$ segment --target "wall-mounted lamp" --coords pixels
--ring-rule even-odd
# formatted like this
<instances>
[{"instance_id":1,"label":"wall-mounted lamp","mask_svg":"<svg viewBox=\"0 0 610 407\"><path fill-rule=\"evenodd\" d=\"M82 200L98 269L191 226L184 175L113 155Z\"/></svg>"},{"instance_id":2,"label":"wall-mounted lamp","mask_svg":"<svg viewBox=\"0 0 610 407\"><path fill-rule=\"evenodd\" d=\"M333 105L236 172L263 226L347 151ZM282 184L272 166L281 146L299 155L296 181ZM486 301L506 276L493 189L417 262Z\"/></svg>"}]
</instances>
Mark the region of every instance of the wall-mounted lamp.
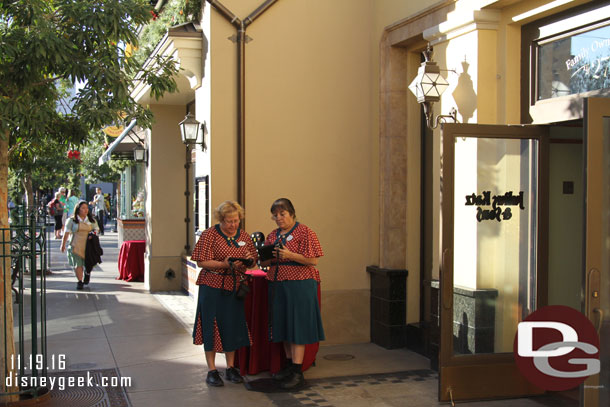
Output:
<instances>
[{"instance_id":1,"label":"wall-mounted lamp","mask_svg":"<svg viewBox=\"0 0 610 407\"><path fill-rule=\"evenodd\" d=\"M182 142L187 145L193 145L198 142L200 131L202 135L201 144L204 152L207 148L205 141L205 137L207 134L207 126L205 122L201 123L195 119L195 116L189 112L183 121L179 123L180 130L181 132Z\"/></svg>"},{"instance_id":2,"label":"wall-mounted lamp","mask_svg":"<svg viewBox=\"0 0 610 407\"><path fill-rule=\"evenodd\" d=\"M134 148L133 153L134 161L139 162L146 162L147 160L147 151L144 147L139 144Z\"/></svg>"},{"instance_id":3,"label":"wall-mounted lamp","mask_svg":"<svg viewBox=\"0 0 610 407\"><path fill-rule=\"evenodd\" d=\"M187 255L190 254L190 223L189 210L191 205L189 184L190 186L191 180L189 170L191 166L191 146L194 146L198 141L200 130L201 129L204 134L202 138L202 147L205 152L205 140L206 126L197 121L192 113L188 112L184 120L179 123L182 141L186 146L186 150L185 165L184 164L186 178L185 191L186 208L184 221L186 225L186 243L184 247Z\"/></svg>"},{"instance_id":4,"label":"wall-mounted lamp","mask_svg":"<svg viewBox=\"0 0 610 407\"><path fill-rule=\"evenodd\" d=\"M428 43L427 49L421 53L424 55L425 60L420 66L418 70L418 74L408 87L416 97L418 102L423 105L427 126L431 129L436 128L441 120L445 121L450 118L455 122L457 122L456 116L457 112L453 107L449 115L439 115L433 121L432 103L440 101L440 97L449 85L446 79L440 73L440 69L436 62L432 61L431 57L432 53L432 49Z\"/></svg>"}]
</instances>

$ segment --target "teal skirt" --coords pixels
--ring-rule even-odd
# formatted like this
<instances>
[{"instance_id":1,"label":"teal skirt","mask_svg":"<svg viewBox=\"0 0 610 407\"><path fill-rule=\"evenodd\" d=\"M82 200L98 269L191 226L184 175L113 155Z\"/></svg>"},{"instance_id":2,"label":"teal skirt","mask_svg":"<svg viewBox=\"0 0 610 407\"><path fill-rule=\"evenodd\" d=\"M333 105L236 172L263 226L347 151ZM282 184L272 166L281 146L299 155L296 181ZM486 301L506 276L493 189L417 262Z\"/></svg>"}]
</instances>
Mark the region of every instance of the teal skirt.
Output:
<instances>
[{"instance_id":1,"label":"teal skirt","mask_svg":"<svg viewBox=\"0 0 610 407\"><path fill-rule=\"evenodd\" d=\"M293 280L269 282L270 329L270 342L288 342L301 345L315 343L325 339L317 293L318 287L318 282L312 279L306 280Z\"/></svg>"},{"instance_id":2,"label":"teal skirt","mask_svg":"<svg viewBox=\"0 0 610 407\"><path fill-rule=\"evenodd\" d=\"M250 346L250 338L245 318L244 301L236 299L235 295L225 290L204 285L200 285L193 334L194 344L203 344L204 351L230 352L246 346Z\"/></svg>"},{"instance_id":3,"label":"teal skirt","mask_svg":"<svg viewBox=\"0 0 610 407\"><path fill-rule=\"evenodd\" d=\"M71 244L66 249L67 257L69 265L73 268L81 267L85 267L85 263L84 258L83 258L74 253L73 253Z\"/></svg>"}]
</instances>

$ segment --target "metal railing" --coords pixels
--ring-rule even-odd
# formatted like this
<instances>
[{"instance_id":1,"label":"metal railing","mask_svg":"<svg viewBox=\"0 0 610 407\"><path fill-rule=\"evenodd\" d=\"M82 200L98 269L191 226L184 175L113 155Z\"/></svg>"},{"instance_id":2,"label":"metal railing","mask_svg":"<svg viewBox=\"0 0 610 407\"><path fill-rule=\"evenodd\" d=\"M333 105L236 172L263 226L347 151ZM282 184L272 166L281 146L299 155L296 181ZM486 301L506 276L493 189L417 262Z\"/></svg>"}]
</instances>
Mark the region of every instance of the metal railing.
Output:
<instances>
[{"instance_id":1,"label":"metal railing","mask_svg":"<svg viewBox=\"0 0 610 407\"><path fill-rule=\"evenodd\" d=\"M46 276L50 260L49 253L49 228L46 211L42 208L30 212L18 207L11 210L11 228L0 228L0 259L4 280L11 279L11 288L4 284L4 298L5 302L3 320L4 350L4 377L15 379L11 382L18 385L18 391L12 386L6 386L4 392L0 393L0 402L5 402L8 396L17 396L21 399L35 398L49 391L44 387L36 386L32 387L24 386L18 378L27 376L41 378L47 375L46 285ZM13 315L7 315L6 303L13 300ZM7 337L7 331L11 330L10 321L13 321L13 338ZM15 342L14 353L9 345L11 340ZM30 379L28 383L35 382Z\"/></svg>"}]
</instances>

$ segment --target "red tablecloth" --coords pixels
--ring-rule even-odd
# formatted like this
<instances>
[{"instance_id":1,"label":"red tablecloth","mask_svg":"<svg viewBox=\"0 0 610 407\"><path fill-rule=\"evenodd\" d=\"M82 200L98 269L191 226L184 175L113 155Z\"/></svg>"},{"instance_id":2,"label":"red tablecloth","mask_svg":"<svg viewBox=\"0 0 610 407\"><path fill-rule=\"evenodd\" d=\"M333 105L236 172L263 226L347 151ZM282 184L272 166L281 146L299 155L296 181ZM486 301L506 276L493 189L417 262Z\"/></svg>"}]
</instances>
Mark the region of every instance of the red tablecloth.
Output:
<instances>
[{"instance_id":1,"label":"red tablecloth","mask_svg":"<svg viewBox=\"0 0 610 407\"><path fill-rule=\"evenodd\" d=\"M116 278L118 279L129 281L135 281L144 282L144 254L146 246L146 241L142 240L132 240L130 241L124 241L120 249L118 261L119 277Z\"/></svg>"},{"instance_id":2,"label":"red tablecloth","mask_svg":"<svg viewBox=\"0 0 610 407\"><path fill-rule=\"evenodd\" d=\"M265 278L257 275L255 270L251 283L251 290L245 300L245 312L253 343L250 347L241 348L237 353L236 364L240 369L242 375L248 374L253 375L268 369L272 374L278 372L282 367L285 357L282 343L269 343L268 310L268 284ZM306 345L303 363L303 370L307 370L315 361L316 356L320 343ZM318 299L320 302L320 285L318 285Z\"/></svg>"}]
</instances>

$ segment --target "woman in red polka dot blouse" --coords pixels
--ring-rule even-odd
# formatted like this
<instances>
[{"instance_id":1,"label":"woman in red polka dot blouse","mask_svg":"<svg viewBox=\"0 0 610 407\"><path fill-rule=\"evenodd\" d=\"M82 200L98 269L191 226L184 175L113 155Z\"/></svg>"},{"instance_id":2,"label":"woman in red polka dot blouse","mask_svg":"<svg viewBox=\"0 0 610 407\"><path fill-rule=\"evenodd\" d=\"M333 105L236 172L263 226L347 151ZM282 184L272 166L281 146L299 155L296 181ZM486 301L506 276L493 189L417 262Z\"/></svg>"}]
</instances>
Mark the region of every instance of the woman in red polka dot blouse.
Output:
<instances>
[{"instance_id":1,"label":"woman in red polka dot blouse","mask_svg":"<svg viewBox=\"0 0 610 407\"><path fill-rule=\"evenodd\" d=\"M267 278L269 282L269 290L271 337L271 342L283 342L285 353L289 364L274 376L281 388L288 389L300 386L304 381L302 366L306 344L315 343L325 339L317 293L320 280L319 272L316 268L318 258L324 255L316 235L310 228L296 221L295 210L290 200L281 197L273 203L271 208L272 218L279 227L267 236L266 244L273 244L277 246L275 253L277 260L271 260Z\"/></svg>"},{"instance_id":2,"label":"woman in red polka dot blouse","mask_svg":"<svg viewBox=\"0 0 610 407\"><path fill-rule=\"evenodd\" d=\"M243 380L238 371L234 366L235 350L245 346L250 346L251 341L246 323L243 302L235 297L235 293L238 289L247 267L240 261L230 261L229 257L252 259L253 264L257 257L257 252L249 235L239 227L244 217L244 211L238 203L233 201L224 201L214 212L219 223L203 232L198 241L191 257L201 269L196 283L199 287L198 302L193 333L194 344L199 345L203 344L207 364L209 369L206 381L210 386L224 386L215 365L216 352L225 352L227 367L225 378L233 383L241 383Z\"/></svg>"}]
</instances>

